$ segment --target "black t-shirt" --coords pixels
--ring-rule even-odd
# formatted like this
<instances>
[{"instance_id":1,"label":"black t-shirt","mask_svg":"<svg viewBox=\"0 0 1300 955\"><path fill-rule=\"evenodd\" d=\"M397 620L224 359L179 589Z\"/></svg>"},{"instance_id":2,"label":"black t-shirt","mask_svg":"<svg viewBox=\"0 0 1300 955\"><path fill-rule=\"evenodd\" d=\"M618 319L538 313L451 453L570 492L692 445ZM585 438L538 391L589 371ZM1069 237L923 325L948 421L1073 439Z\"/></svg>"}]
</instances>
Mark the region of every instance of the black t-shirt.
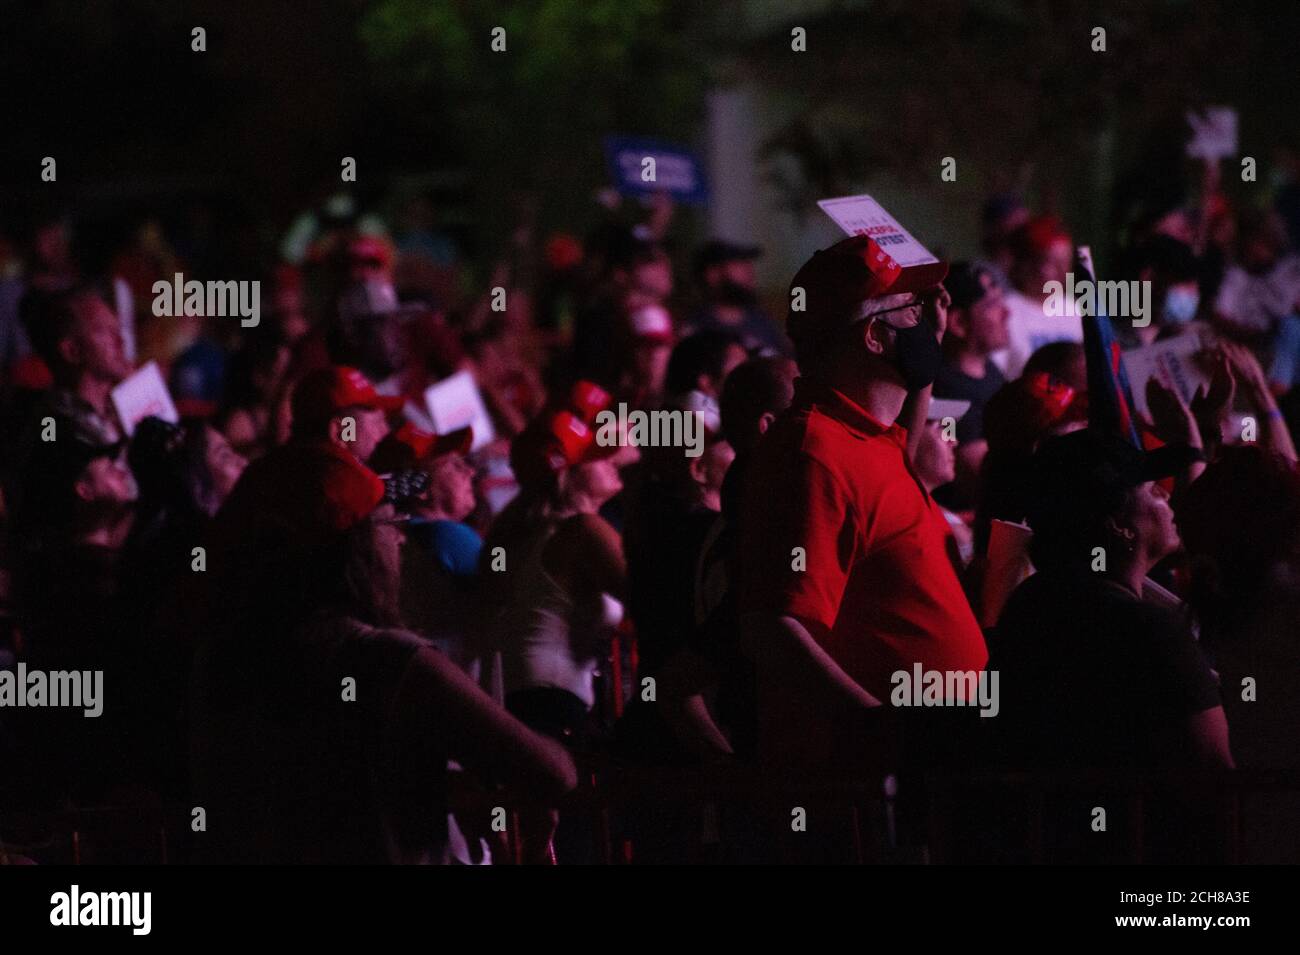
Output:
<instances>
[{"instance_id":1,"label":"black t-shirt","mask_svg":"<svg viewBox=\"0 0 1300 955\"><path fill-rule=\"evenodd\" d=\"M956 424L956 437L959 444L984 438L983 419L984 406L991 397L1006 382L1004 377L993 361L986 361L984 377L974 378L964 373L956 365L945 362L940 368L934 383L933 394L935 398L970 401L970 408Z\"/></svg>"},{"instance_id":2,"label":"black t-shirt","mask_svg":"<svg viewBox=\"0 0 1300 955\"><path fill-rule=\"evenodd\" d=\"M700 550L716 516L716 512L684 502L653 480L644 485L635 520L630 524L625 539L628 568L628 609L636 626L641 669L653 673L674 653L690 642L694 629L694 575Z\"/></svg>"},{"instance_id":3,"label":"black t-shirt","mask_svg":"<svg viewBox=\"0 0 1300 955\"><path fill-rule=\"evenodd\" d=\"M1187 761L1186 719L1221 704L1216 681L1189 631L1178 615L1139 600L1135 595L1101 575L1038 573L1021 584L1010 598L990 642L989 670L998 672L1000 712L990 721L1000 755L1012 765L1028 768L1160 767Z\"/></svg>"},{"instance_id":4,"label":"black t-shirt","mask_svg":"<svg viewBox=\"0 0 1300 955\"><path fill-rule=\"evenodd\" d=\"M422 863L446 861L446 755L414 727L398 726L394 709L401 680L415 653L427 643L412 632L370 627L350 618L324 614L287 635L257 635L264 642L279 641L275 650L251 656L247 643L209 641L201 645L195 668L195 800L207 809L209 831L197 844L200 861L225 863L326 864ZM345 698L344 679L353 681Z\"/></svg>"}]
</instances>

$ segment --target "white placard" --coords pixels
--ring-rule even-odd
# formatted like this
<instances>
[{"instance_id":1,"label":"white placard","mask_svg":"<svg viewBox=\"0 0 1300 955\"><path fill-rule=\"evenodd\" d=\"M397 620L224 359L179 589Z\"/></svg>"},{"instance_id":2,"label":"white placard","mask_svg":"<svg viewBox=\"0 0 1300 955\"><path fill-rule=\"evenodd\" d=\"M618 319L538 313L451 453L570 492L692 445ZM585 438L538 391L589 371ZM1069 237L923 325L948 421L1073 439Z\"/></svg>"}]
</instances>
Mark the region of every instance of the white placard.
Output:
<instances>
[{"instance_id":1,"label":"white placard","mask_svg":"<svg viewBox=\"0 0 1300 955\"><path fill-rule=\"evenodd\" d=\"M1193 135L1186 148L1187 155L1208 160L1216 160L1236 155L1238 148L1238 118L1236 110L1230 107L1210 107L1200 114L1188 111L1186 118L1193 131Z\"/></svg>"},{"instance_id":2,"label":"white placard","mask_svg":"<svg viewBox=\"0 0 1300 955\"><path fill-rule=\"evenodd\" d=\"M110 396L126 434L132 435L137 424L146 417L154 416L174 424L179 422L179 416L156 362L151 361L112 389Z\"/></svg>"},{"instance_id":3,"label":"white placard","mask_svg":"<svg viewBox=\"0 0 1300 955\"><path fill-rule=\"evenodd\" d=\"M470 451L477 451L494 440L495 434L491 420L472 373L464 369L428 387L423 395L436 433L443 434L468 426L473 427L473 441Z\"/></svg>"},{"instance_id":4,"label":"white placard","mask_svg":"<svg viewBox=\"0 0 1300 955\"><path fill-rule=\"evenodd\" d=\"M1208 333L1192 330L1176 336L1159 341L1147 346L1123 352L1123 361L1136 408L1143 415L1147 414L1146 388L1148 380L1154 377L1163 385L1181 395L1184 401L1190 402L1200 385L1208 389L1209 381L1207 373L1195 356L1198 352L1213 345L1212 336Z\"/></svg>"},{"instance_id":5,"label":"white placard","mask_svg":"<svg viewBox=\"0 0 1300 955\"><path fill-rule=\"evenodd\" d=\"M865 235L871 238L903 268L935 264L939 260L922 245L869 195L854 196L820 200L817 205L848 235Z\"/></svg>"}]
</instances>

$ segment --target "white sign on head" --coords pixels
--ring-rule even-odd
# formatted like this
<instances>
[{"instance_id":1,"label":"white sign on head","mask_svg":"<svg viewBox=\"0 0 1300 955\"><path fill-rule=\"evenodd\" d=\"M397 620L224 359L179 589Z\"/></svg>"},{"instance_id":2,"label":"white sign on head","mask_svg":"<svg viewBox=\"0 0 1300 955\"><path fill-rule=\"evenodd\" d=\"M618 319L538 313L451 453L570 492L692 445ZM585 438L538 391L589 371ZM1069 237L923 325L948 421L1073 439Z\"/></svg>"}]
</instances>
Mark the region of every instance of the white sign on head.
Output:
<instances>
[{"instance_id":1,"label":"white sign on head","mask_svg":"<svg viewBox=\"0 0 1300 955\"><path fill-rule=\"evenodd\" d=\"M470 451L476 451L495 440L494 428L472 373L464 369L430 386L425 390L424 397L434 429L437 434L445 434L469 425L473 430L473 443Z\"/></svg>"},{"instance_id":2,"label":"white sign on head","mask_svg":"<svg viewBox=\"0 0 1300 955\"><path fill-rule=\"evenodd\" d=\"M940 261L920 243L868 194L830 199L819 200L818 205L848 236L865 235L871 238L903 268L935 264Z\"/></svg>"},{"instance_id":3,"label":"white sign on head","mask_svg":"<svg viewBox=\"0 0 1300 955\"><path fill-rule=\"evenodd\" d=\"M1193 135L1186 148L1187 156L1209 160L1216 160L1236 155L1238 148L1238 118L1236 110L1230 107L1210 107L1200 114L1188 111L1186 118L1193 131Z\"/></svg>"},{"instance_id":4,"label":"white sign on head","mask_svg":"<svg viewBox=\"0 0 1300 955\"><path fill-rule=\"evenodd\" d=\"M137 424L146 417L153 416L174 424L179 422L179 415L156 362L151 361L113 388L110 397L127 436L132 435Z\"/></svg>"}]
</instances>

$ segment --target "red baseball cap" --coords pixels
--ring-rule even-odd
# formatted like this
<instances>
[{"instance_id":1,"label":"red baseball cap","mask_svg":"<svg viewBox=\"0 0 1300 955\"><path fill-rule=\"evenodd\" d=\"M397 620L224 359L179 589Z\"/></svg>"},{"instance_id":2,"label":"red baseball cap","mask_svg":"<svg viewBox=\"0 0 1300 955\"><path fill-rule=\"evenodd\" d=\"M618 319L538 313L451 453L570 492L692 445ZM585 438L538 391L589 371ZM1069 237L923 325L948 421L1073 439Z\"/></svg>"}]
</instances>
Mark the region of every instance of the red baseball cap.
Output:
<instances>
[{"instance_id":1,"label":"red baseball cap","mask_svg":"<svg viewBox=\"0 0 1300 955\"><path fill-rule=\"evenodd\" d=\"M354 265L364 265L387 270L392 264L392 249L384 240L377 236L364 234L356 237L350 242L347 251L350 262Z\"/></svg>"},{"instance_id":2,"label":"red baseball cap","mask_svg":"<svg viewBox=\"0 0 1300 955\"><path fill-rule=\"evenodd\" d=\"M610 393L595 383L581 379L572 386L568 399L568 407L577 414L586 423L591 424L599 412L608 408L611 401Z\"/></svg>"},{"instance_id":3,"label":"red baseball cap","mask_svg":"<svg viewBox=\"0 0 1300 955\"><path fill-rule=\"evenodd\" d=\"M401 427L387 435L377 446L369 461L370 466L377 472L386 473L414 468L448 454L464 455L469 451L473 440L472 428L466 427L441 435L426 431L407 421Z\"/></svg>"},{"instance_id":4,"label":"red baseball cap","mask_svg":"<svg viewBox=\"0 0 1300 955\"><path fill-rule=\"evenodd\" d=\"M1071 238L1064 225L1056 216L1040 215L1029 220L1012 234L1013 251L1021 257L1029 257L1044 253L1055 243L1061 241L1070 242Z\"/></svg>"},{"instance_id":5,"label":"red baseball cap","mask_svg":"<svg viewBox=\"0 0 1300 955\"><path fill-rule=\"evenodd\" d=\"M611 456L619 452L620 444L602 445L596 441L596 430L572 411L563 410L543 414L528 425L512 442L510 454L511 469L521 485L538 483L568 468L584 462Z\"/></svg>"},{"instance_id":6,"label":"red baseball cap","mask_svg":"<svg viewBox=\"0 0 1300 955\"><path fill-rule=\"evenodd\" d=\"M1088 412L1087 393L1077 391L1071 386L1046 372L1038 372L1005 384L989 398L984 410L984 432L990 447L997 450L1017 450L1028 452L1042 439L1054 430L1087 421Z\"/></svg>"},{"instance_id":7,"label":"red baseball cap","mask_svg":"<svg viewBox=\"0 0 1300 955\"><path fill-rule=\"evenodd\" d=\"M900 265L870 237L856 234L816 253L799 269L791 283L791 302L795 301L795 289L802 289L803 311L789 310L787 332L793 341L814 341L852 321L860 304L868 299L895 294L924 292L941 283L948 271L948 264L942 261L906 268Z\"/></svg>"},{"instance_id":8,"label":"red baseball cap","mask_svg":"<svg viewBox=\"0 0 1300 955\"><path fill-rule=\"evenodd\" d=\"M377 393L372 383L357 369L345 366L330 366L311 371L298 382L292 397L291 408L294 421L324 422L345 409L357 407L388 412L401 408L405 400L400 396L385 396Z\"/></svg>"}]
</instances>

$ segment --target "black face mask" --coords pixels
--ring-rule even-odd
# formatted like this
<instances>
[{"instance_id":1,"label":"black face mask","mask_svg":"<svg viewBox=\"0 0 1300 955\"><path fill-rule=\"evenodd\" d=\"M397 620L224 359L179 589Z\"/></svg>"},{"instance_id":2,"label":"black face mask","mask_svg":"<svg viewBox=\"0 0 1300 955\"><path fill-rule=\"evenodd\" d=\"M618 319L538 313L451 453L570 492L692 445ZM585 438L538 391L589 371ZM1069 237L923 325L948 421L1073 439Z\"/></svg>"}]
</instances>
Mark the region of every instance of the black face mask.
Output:
<instances>
[{"instance_id":1,"label":"black face mask","mask_svg":"<svg viewBox=\"0 0 1300 955\"><path fill-rule=\"evenodd\" d=\"M933 383L942 362L942 351L934 331L926 321L922 320L909 329L895 330L895 365L902 376L908 391L918 390Z\"/></svg>"}]
</instances>

